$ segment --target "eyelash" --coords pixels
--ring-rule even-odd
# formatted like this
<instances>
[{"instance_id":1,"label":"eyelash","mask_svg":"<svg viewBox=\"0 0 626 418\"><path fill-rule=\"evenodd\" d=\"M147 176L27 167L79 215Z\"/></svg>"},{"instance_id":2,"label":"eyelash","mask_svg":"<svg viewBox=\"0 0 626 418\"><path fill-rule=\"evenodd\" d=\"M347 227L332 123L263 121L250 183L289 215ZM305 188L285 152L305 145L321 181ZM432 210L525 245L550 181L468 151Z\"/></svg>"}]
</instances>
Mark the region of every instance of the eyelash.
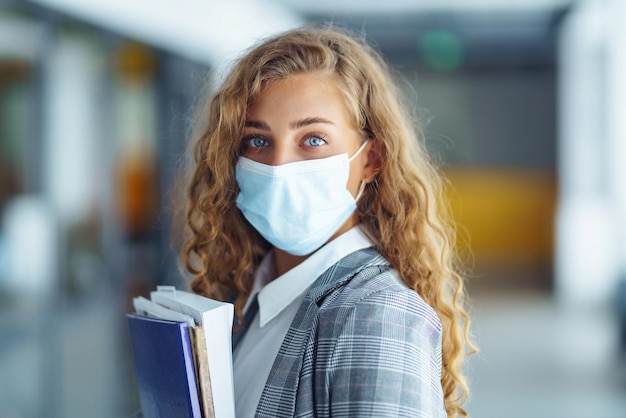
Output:
<instances>
[{"instance_id":1,"label":"eyelash","mask_svg":"<svg viewBox=\"0 0 626 418\"><path fill-rule=\"evenodd\" d=\"M266 146L269 141L265 136L257 134L246 135L242 140L242 146L245 150L248 146L249 147L257 150ZM309 141L313 139L320 139L324 143L317 146L307 145L311 148L318 148L323 145L328 144L327 139L325 135L312 133L304 136L303 142ZM265 146L256 146L251 143L253 141L257 139L265 141Z\"/></svg>"},{"instance_id":2,"label":"eyelash","mask_svg":"<svg viewBox=\"0 0 626 418\"><path fill-rule=\"evenodd\" d=\"M324 135L316 134L308 134L304 139L304 141L309 141L312 139L318 139L322 140L324 144L321 144L317 146L314 146L308 145L313 148L318 148L318 147L328 143L328 142L325 136Z\"/></svg>"},{"instance_id":3,"label":"eyelash","mask_svg":"<svg viewBox=\"0 0 626 418\"><path fill-rule=\"evenodd\" d=\"M242 144L244 148L249 146L256 149L261 148L261 146L255 146L250 142L256 139L260 139L264 141L265 141L266 144L270 141L262 135L254 134L253 135L249 135L244 137L242 141Z\"/></svg>"}]
</instances>

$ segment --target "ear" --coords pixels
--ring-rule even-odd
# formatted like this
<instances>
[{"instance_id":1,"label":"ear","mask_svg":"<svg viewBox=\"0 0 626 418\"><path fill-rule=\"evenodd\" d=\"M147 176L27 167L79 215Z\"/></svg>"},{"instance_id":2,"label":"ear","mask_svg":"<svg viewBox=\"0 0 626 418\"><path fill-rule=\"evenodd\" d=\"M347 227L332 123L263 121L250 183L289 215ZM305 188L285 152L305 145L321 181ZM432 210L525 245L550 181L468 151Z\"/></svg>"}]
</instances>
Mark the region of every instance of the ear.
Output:
<instances>
[{"instance_id":1,"label":"ear","mask_svg":"<svg viewBox=\"0 0 626 418\"><path fill-rule=\"evenodd\" d=\"M382 146L381 142L376 138L372 138L364 151L367 152L367 162L364 168L363 176L363 180L365 183L369 183L373 181L375 177L380 171L383 159Z\"/></svg>"}]
</instances>

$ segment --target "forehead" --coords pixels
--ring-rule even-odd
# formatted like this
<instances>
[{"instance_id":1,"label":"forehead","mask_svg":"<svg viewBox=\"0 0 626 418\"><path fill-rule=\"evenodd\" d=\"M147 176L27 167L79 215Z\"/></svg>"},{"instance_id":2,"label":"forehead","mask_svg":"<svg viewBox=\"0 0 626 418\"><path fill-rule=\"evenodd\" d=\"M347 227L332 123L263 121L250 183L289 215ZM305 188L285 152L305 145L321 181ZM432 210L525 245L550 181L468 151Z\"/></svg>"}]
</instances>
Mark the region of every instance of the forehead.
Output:
<instances>
[{"instance_id":1,"label":"forehead","mask_svg":"<svg viewBox=\"0 0 626 418\"><path fill-rule=\"evenodd\" d=\"M271 94L274 90L281 89L287 90L291 89L296 90L301 90L305 87L309 86L316 89L321 89L327 92L338 92L340 89L339 83L334 75L323 72L311 72L309 73L304 73L296 74L268 81L264 83L260 92L253 101L253 103L257 101L267 94Z\"/></svg>"},{"instance_id":2,"label":"forehead","mask_svg":"<svg viewBox=\"0 0 626 418\"><path fill-rule=\"evenodd\" d=\"M248 117L252 113L256 113L260 110L269 111L287 111L291 113L299 109L304 110L304 108L313 109L318 108L322 110L326 108L331 108L342 113L348 119L353 123L354 117L349 99L341 82L335 75L322 72L313 72L293 75L268 82L250 104L248 108Z\"/></svg>"}]
</instances>

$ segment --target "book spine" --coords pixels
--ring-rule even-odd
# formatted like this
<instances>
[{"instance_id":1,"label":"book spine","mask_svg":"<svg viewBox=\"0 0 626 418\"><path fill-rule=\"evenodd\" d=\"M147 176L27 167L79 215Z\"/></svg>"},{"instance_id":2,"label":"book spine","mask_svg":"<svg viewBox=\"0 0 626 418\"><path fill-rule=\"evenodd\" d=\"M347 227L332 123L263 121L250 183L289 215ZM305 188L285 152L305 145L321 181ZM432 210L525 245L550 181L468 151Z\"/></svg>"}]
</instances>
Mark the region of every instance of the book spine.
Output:
<instances>
[{"instance_id":1,"label":"book spine","mask_svg":"<svg viewBox=\"0 0 626 418\"><path fill-rule=\"evenodd\" d=\"M204 328L201 326L197 326L194 328L190 328L193 339L193 355L198 386L199 397L201 401L204 418L215 418L215 414L213 400L206 344Z\"/></svg>"}]
</instances>

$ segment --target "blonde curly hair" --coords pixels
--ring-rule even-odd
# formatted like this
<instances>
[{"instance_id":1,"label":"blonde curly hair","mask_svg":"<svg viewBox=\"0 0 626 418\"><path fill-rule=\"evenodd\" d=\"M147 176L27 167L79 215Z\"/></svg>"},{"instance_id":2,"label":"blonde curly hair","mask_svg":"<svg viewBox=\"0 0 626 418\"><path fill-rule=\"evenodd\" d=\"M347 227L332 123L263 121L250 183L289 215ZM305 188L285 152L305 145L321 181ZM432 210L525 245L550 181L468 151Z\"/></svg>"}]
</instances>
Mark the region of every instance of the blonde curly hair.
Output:
<instances>
[{"instance_id":1,"label":"blonde curly hair","mask_svg":"<svg viewBox=\"0 0 626 418\"><path fill-rule=\"evenodd\" d=\"M270 83L298 74L316 72L333 76L344 97L348 113L365 138L372 140L382 162L374 180L368 184L358 204L358 217L369 233L378 250L399 273L406 285L415 290L437 313L443 326L442 346L443 366L441 378L447 413L451 417L468 415L462 407L469 393L461 368L467 354L475 350L469 336L469 318L464 308L464 287L453 257L454 231L444 203L442 178L431 163L423 144L421 132L402 102L402 94L393 81L390 70L379 54L363 41L332 28L306 28L291 31L266 40L243 56L235 65L221 86L210 98L200 114L200 128L193 144L194 166L189 179L186 215L188 233L183 246L183 263L190 275L190 285L194 292L220 300L235 299L235 309L239 319L251 290L255 269L271 247L244 218L234 203L239 191L233 171L241 153L241 142L247 110Z\"/></svg>"}]
</instances>

